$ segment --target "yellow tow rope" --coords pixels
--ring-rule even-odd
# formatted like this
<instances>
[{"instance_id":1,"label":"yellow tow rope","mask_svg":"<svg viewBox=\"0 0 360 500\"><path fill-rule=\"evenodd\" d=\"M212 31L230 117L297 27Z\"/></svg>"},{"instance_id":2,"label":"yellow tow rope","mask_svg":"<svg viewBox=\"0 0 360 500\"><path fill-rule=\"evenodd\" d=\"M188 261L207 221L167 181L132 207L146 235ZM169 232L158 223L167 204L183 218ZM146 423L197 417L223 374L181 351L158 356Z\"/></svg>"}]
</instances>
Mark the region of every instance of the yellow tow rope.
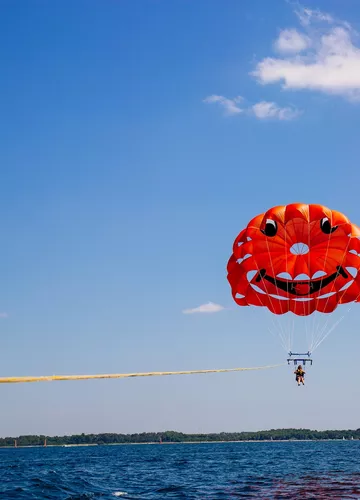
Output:
<instances>
[{"instance_id":1,"label":"yellow tow rope","mask_svg":"<svg viewBox=\"0 0 360 500\"><path fill-rule=\"evenodd\" d=\"M35 377L31 376L13 377L0 377L0 384L11 383L39 382L52 381L78 380L101 379L114 379L136 377L163 376L176 375L181 375L202 374L213 373L234 372L256 370L263 370L283 366L284 363L280 364L256 367L223 369L197 370L184 371L162 372L153 372L114 374L79 375L63 375L43 376Z\"/></svg>"}]
</instances>

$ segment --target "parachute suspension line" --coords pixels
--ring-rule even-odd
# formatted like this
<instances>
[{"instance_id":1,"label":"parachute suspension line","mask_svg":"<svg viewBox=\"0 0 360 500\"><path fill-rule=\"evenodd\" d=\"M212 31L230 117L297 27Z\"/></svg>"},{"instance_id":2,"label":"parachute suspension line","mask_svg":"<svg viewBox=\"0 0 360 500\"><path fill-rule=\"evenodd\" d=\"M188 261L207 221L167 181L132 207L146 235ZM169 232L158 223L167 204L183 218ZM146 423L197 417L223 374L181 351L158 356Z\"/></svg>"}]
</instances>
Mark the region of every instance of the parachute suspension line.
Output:
<instances>
[{"instance_id":1,"label":"parachute suspension line","mask_svg":"<svg viewBox=\"0 0 360 500\"><path fill-rule=\"evenodd\" d=\"M281 325L278 318L276 318L279 323L279 327L277 327L274 320L273 315L271 315L271 320L273 327L276 332L278 329L278 334L274 333L269 327L268 329L275 339L280 342L280 344L285 351L286 352L290 351L287 347L286 339L284 337L281 327ZM261 305L261 309L267 309L262 298L260 293L258 297L259 298ZM268 292L266 283L264 281L264 287L266 291L268 294L270 300L272 299L271 298Z\"/></svg>"},{"instance_id":2,"label":"parachute suspension line","mask_svg":"<svg viewBox=\"0 0 360 500\"><path fill-rule=\"evenodd\" d=\"M275 339L275 340L279 341L282 347L285 351L285 352L289 352L289 343L286 338L281 325L279 318L275 317L278 322L278 327L276 324L274 320L274 315L273 317L272 313L270 317L272 325L275 332L269 327L268 329ZM264 304L262 300L259 295L259 297L261 302L264 309L265 309ZM262 311L267 315L268 315L270 311ZM264 286L266 290L266 285L264 282Z\"/></svg>"},{"instance_id":3,"label":"parachute suspension line","mask_svg":"<svg viewBox=\"0 0 360 500\"><path fill-rule=\"evenodd\" d=\"M315 350L328 336L339 324L348 312L351 310L351 306L344 315L332 325L330 327L327 331L327 327L331 318L329 317L326 321L323 327L317 335L313 339L312 345L310 349L309 348L310 352ZM342 266L351 240L349 238L344 252L341 261L340 266ZM326 299L325 310L327 305L330 298L330 294ZM339 273L335 278L334 283L334 287L339 275ZM329 236L327 249L328 249L330 240L330 234ZM326 261L328 251L327 250L325 259L325 265ZM344 289L342 296L345 292Z\"/></svg>"},{"instance_id":4,"label":"parachute suspension line","mask_svg":"<svg viewBox=\"0 0 360 500\"><path fill-rule=\"evenodd\" d=\"M288 337L288 351L286 352L291 352L292 350L294 338L294 331L295 325L294 320L292 317L292 322L291 329L289 326L288 332L289 330ZM287 243L286 239L287 237L287 232L285 229L285 269L288 274L288 262Z\"/></svg>"},{"instance_id":5,"label":"parachute suspension line","mask_svg":"<svg viewBox=\"0 0 360 500\"><path fill-rule=\"evenodd\" d=\"M313 314L311 332L311 340L308 351L310 352L312 351L312 347L314 343L315 333L315 326L317 332L318 326L316 323L317 321L317 316L318 312L314 310Z\"/></svg>"},{"instance_id":6,"label":"parachute suspension line","mask_svg":"<svg viewBox=\"0 0 360 500\"><path fill-rule=\"evenodd\" d=\"M321 328L321 320L320 318L317 326L315 330L317 331L313 330L312 335L312 341L309 350L312 351L314 350L314 346L322 342L322 338L325 338L327 335L327 327L331 318L331 321L333 318L328 317L324 325ZM331 233L329 233L327 241L327 245L324 260L324 267L326 267L327 260L331 237ZM350 241L349 239L340 264L342 266ZM326 310L327 305L331 296L330 294L326 299L324 310ZM336 326L332 325L330 328L331 332ZM339 275L337 275L334 281L334 286L337 279ZM336 325L339 323L337 322L334 324Z\"/></svg>"},{"instance_id":7,"label":"parachute suspension line","mask_svg":"<svg viewBox=\"0 0 360 500\"><path fill-rule=\"evenodd\" d=\"M308 348L308 352L311 352L310 347L312 344L312 340L313 330L311 327L311 318L309 322L309 326L307 321L305 319L306 331L306 344ZM308 255L308 275L311 280L313 278L312 277L314 273L310 272L311 268L311 253L309 250ZM309 230L308 233L308 248L311 249L311 233L315 226L311 227L311 223L309 221L308 223ZM310 313L311 305L310 306L311 301L309 301L308 304L308 309L307 313L309 314ZM310 218L310 207L309 209L309 220ZM328 240L328 245L329 243L329 238Z\"/></svg>"},{"instance_id":8,"label":"parachute suspension line","mask_svg":"<svg viewBox=\"0 0 360 500\"><path fill-rule=\"evenodd\" d=\"M273 327L277 333L277 334L272 331L271 328L268 328L269 331L277 341L279 341L282 347L285 351L286 352L288 352L287 344L282 331L281 326L281 325L278 318L276 318L279 323L279 327L277 327L274 320L273 315L271 315L271 320ZM261 294L259 294L259 299L261 303L262 307L262 309L266 309L265 305L261 297ZM267 290L266 283L264 281L264 287L267 292ZM269 311L264 311L264 313L268 312ZM270 294L269 296L270 300L271 300Z\"/></svg>"},{"instance_id":9,"label":"parachute suspension line","mask_svg":"<svg viewBox=\"0 0 360 500\"><path fill-rule=\"evenodd\" d=\"M282 345L288 353L290 349L288 349L290 342L289 333L284 332L281 322L277 316L276 314L276 318L279 326L278 331L278 335L282 340ZM267 249L270 262L273 276L275 276L275 273L273 264L272 257L269 246L268 240L266 240ZM265 283L264 281L264 286L268 294L269 300L272 307L274 309L271 295L268 291ZM280 305L281 309L282 314L283 312L282 305Z\"/></svg>"},{"instance_id":10,"label":"parachute suspension line","mask_svg":"<svg viewBox=\"0 0 360 500\"><path fill-rule=\"evenodd\" d=\"M290 351L289 350L289 342L284 332L280 321L278 317L276 319L278 323L278 327L276 324L273 317L271 315L271 319L272 325L276 333L270 328L267 329L272 333L273 336L279 340L281 345L286 352ZM266 288L266 286L264 283L264 287Z\"/></svg>"},{"instance_id":11,"label":"parachute suspension line","mask_svg":"<svg viewBox=\"0 0 360 500\"><path fill-rule=\"evenodd\" d=\"M359 293L344 314L325 334L315 345L315 346L313 349L313 351L323 342L338 325L345 317L350 311L352 308L354 304L359 299L360 295L360 293ZM343 295L345 292L344 290Z\"/></svg>"},{"instance_id":12,"label":"parachute suspension line","mask_svg":"<svg viewBox=\"0 0 360 500\"><path fill-rule=\"evenodd\" d=\"M320 323L319 326L315 335L314 336L313 341L310 347L310 352L314 351L315 347L319 343L326 333L328 324L329 324L330 318L327 318L327 319L324 325L320 329Z\"/></svg>"},{"instance_id":13,"label":"parachute suspension line","mask_svg":"<svg viewBox=\"0 0 360 500\"><path fill-rule=\"evenodd\" d=\"M348 308L344 314L333 326L324 336L316 345L315 348L317 348L329 335L342 320L350 311L355 303L356 303L360 296L360 292L356 297L354 301L352 301L349 308ZM340 298L340 301L345 292L346 290L344 290Z\"/></svg>"},{"instance_id":14,"label":"parachute suspension line","mask_svg":"<svg viewBox=\"0 0 360 500\"><path fill-rule=\"evenodd\" d=\"M312 352L320 346L321 344L329 335L340 323L344 318L346 314L346 312L342 317L333 324L331 328L327 331L323 337L318 340L316 344L312 347ZM349 308L347 312L351 309Z\"/></svg>"},{"instance_id":15,"label":"parachute suspension line","mask_svg":"<svg viewBox=\"0 0 360 500\"><path fill-rule=\"evenodd\" d=\"M310 331L309 333L308 323L305 318L305 326L306 340L306 344L308 347L308 351L311 352L309 349L310 339ZM304 307L304 318L306 315L305 303L309 304L308 303L308 302L303 301Z\"/></svg>"},{"instance_id":16,"label":"parachute suspension line","mask_svg":"<svg viewBox=\"0 0 360 500\"><path fill-rule=\"evenodd\" d=\"M268 329L273 336L278 340L285 351L285 352L289 352L289 347L288 349L289 342L287 342L286 336L284 331L283 330L281 323L277 315L275 315L275 319L276 319L278 323L278 327L275 323L273 315L271 315L271 320L274 330L278 333L274 333L269 327ZM271 301L271 296L267 288L267 284L263 280L264 287L269 298L271 305L273 304L272 299ZM261 297L261 294L259 294L259 299L264 309L266 308L264 303ZM270 256L270 262L271 260L271 255L268 247L269 258Z\"/></svg>"},{"instance_id":17,"label":"parachute suspension line","mask_svg":"<svg viewBox=\"0 0 360 500\"><path fill-rule=\"evenodd\" d=\"M279 331L278 334L274 333L272 329L270 328L268 328L268 330L273 336L276 340L279 340L282 347L288 354L289 350L289 344L287 344L285 340L280 333ZM277 327L274 324L275 328Z\"/></svg>"},{"instance_id":18,"label":"parachute suspension line","mask_svg":"<svg viewBox=\"0 0 360 500\"><path fill-rule=\"evenodd\" d=\"M286 352L288 352L288 349L287 349L285 340L281 334L281 332L277 333L279 334L277 335L269 328L268 327L269 332L273 335L276 340L279 340L281 345ZM262 307L262 309L266 309L266 306L263 301L261 297L261 295L260 293L258 297L259 299ZM271 301L271 298L268 292L267 287L265 281L264 283L264 287ZM273 318L271 318L272 324L273 322L273 326L277 331L277 327L276 326Z\"/></svg>"},{"instance_id":19,"label":"parachute suspension line","mask_svg":"<svg viewBox=\"0 0 360 500\"><path fill-rule=\"evenodd\" d=\"M288 334L284 340L283 346L287 354L294 349L292 349L294 338L295 325L294 318L286 318L286 322L285 327L288 333ZM282 317L285 322L285 318L283 315Z\"/></svg>"},{"instance_id":20,"label":"parachute suspension line","mask_svg":"<svg viewBox=\"0 0 360 500\"><path fill-rule=\"evenodd\" d=\"M336 327L342 320L350 311L355 303L356 303L360 296L360 292L356 297L354 301L353 300L350 306L341 318L330 328L328 332L325 333L324 337L317 342L317 344L315 344L315 348L317 348L328 336ZM340 300L341 300L346 291L347 290L343 290L343 292L340 298ZM346 250L347 252L348 246L348 245L347 245ZM341 263L342 265L343 261L343 259Z\"/></svg>"},{"instance_id":21,"label":"parachute suspension line","mask_svg":"<svg viewBox=\"0 0 360 500\"><path fill-rule=\"evenodd\" d=\"M91 379L115 379L137 377L162 376L179 375L205 374L214 373L249 371L270 369L283 366L287 363L281 363L281 364L253 367L247 367L224 369L195 370L185 371L163 372L144 372L134 373L112 374L82 375L59 375L34 377L30 376L14 377L0 377L0 384L11 383L26 383L35 382L58 381L88 380Z\"/></svg>"},{"instance_id":22,"label":"parachute suspension line","mask_svg":"<svg viewBox=\"0 0 360 500\"><path fill-rule=\"evenodd\" d=\"M331 329L331 321L335 318L328 316L327 317L324 323L322 323L322 319L321 315L318 319L316 327L312 332L311 339L311 343L309 347L309 351L311 352L314 350L314 346L319 342L326 333L329 323Z\"/></svg>"},{"instance_id":23,"label":"parachute suspension line","mask_svg":"<svg viewBox=\"0 0 360 500\"><path fill-rule=\"evenodd\" d=\"M345 257L348 251L348 249L351 239L350 241L350 237L349 239L345 249L343 253L343 256L341 260L340 267L342 267ZM335 284L339 276L339 274L337 274L333 283L335 287ZM329 295L326 302L325 307L325 309L329 301L330 297L330 295Z\"/></svg>"},{"instance_id":24,"label":"parachute suspension line","mask_svg":"<svg viewBox=\"0 0 360 500\"><path fill-rule=\"evenodd\" d=\"M324 327L322 329L321 326L321 318L320 318L317 325L316 326L316 334L313 329L312 332L312 337L311 344L309 348L309 352L312 352L314 343L315 343L315 339L317 339L319 330L320 328L320 333L323 331ZM331 232L330 232L327 239L327 243L325 255L324 260L324 269L326 266L327 258L329 250L330 243L331 237ZM325 310L329 299L329 297L328 296L326 303L324 310ZM327 324L329 320L329 319L328 318L325 324L325 325L325 329ZM309 277L312 278L312 276Z\"/></svg>"},{"instance_id":25,"label":"parachute suspension line","mask_svg":"<svg viewBox=\"0 0 360 500\"><path fill-rule=\"evenodd\" d=\"M293 317L292 318L292 324L290 332L290 339L289 346L289 350L288 352L292 351L294 341L295 325L295 321Z\"/></svg>"}]
</instances>

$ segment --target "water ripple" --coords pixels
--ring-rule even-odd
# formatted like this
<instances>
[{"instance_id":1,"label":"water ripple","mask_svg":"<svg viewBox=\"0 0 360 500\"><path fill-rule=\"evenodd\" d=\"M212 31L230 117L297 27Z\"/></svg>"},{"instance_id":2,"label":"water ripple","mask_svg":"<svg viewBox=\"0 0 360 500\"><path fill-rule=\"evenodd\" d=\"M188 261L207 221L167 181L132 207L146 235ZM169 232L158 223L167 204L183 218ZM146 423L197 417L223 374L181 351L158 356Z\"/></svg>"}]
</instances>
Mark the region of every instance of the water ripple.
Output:
<instances>
[{"instance_id":1,"label":"water ripple","mask_svg":"<svg viewBox=\"0 0 360 500\"><path fill-rule=\"evenodd\" d=\"M360 498L360 441L346 442L214 443L166 445L108 446L63 448L59 447L0 449L0 497L8 499L39 499L60 500L105 499L123 498L127 500L180 499L192 500L243 499L319 499L339 500Z\"/></svg>"}]
</instances>

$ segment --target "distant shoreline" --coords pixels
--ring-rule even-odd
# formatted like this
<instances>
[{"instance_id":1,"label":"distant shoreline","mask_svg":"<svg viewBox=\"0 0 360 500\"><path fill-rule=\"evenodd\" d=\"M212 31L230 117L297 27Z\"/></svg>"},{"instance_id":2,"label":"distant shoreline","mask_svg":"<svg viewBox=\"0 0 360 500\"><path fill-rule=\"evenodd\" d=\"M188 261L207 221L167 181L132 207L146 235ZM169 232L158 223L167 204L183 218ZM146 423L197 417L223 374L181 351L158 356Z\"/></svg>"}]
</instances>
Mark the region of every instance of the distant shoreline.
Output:
<instances>
[{"instance_id":1,"label":"distant shoreline","mask_svg":"<svg viewBox=\"0 0 360 500\"><path fill-rule=\"evenodd\" d=\"M313 442L354 441L359 441L359 438L347 439L338 438L330 439L325 439L321 438L319 439L262 439L264 440L259 439L230 441L225 440L221 441L184 441L164 442L160 443L156 441L152 442L114 443L104 443L100 444L94 443L66 444L47 444L45 447L43 444L25 445L16 445L18 446L10 445L0 446L0 449L25 448L41 448L64 447L66 448L83 447L112 446L128 446L151 445L182 445L187 444L191 445L198 444L202 444L249 443L270 443Z\"/></svg>"},{"instance_id":2,"label":"distant shoreline","mask_svg":"<svg viewBox=\"0 0 360 500\"><path fill-rule=\"evenodd\" d=\"M319 431L308 429L274 429L262 431L248 432L192 433L188 434L176 431L150 432L145 432L128 434L114 433L84 434L86 433L59 436L39 435L21 435L17 437L9 437L0 438L0 448L23 447L60 446L64 447L81 446L147 444L176 444L217 443L258 442L291 442L355 440L360 440L360 429L332 430Z\"/></svg>"}]
</instances>

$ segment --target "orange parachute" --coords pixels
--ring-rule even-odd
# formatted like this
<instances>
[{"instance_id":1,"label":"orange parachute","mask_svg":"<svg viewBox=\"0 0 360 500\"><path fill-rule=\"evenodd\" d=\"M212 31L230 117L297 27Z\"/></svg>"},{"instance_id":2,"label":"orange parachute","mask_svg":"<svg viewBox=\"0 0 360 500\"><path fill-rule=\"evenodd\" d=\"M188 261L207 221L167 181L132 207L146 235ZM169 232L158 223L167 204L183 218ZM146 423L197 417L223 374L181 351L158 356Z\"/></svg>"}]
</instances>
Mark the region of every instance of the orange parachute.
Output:
<instances>
[{"instance_id":1,"label":"orange parachute","mask_svg":"<svg viewBox=\"0 0 360 500\"><path fill-rule=\"evenodd\" d=\"M240 306L265 306L273 313L280 315L289 311L300 316L307 316L316 311L329 314L340 304L360 301L360 228L350 222L346 216L321 205L311 204L291 204L286 206L277 206L252 219L246 228L240 232L233 245L233 253L228 262L227 270L234 300Z\"/></svg>"}]
</instances>

